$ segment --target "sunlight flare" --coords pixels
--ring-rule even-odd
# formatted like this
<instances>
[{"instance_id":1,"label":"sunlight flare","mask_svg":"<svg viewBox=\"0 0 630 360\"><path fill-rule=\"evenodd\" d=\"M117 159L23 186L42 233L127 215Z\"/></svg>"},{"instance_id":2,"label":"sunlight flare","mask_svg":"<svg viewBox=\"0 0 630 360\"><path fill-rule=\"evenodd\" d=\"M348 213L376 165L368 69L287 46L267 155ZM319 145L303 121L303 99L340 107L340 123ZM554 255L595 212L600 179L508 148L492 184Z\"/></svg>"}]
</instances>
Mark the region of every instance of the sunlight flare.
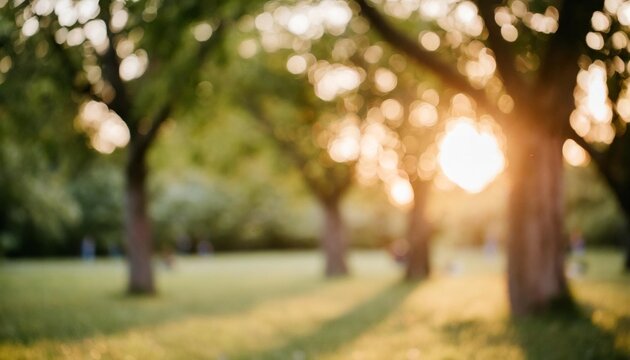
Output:
<instances>
[{"instance_id":1,"label":"sunlight flare","mask_svg":"<svg viewBox=\"0 0 630 360\"><path fill-rule=\"evenodd\" d=\"M471 120L466 118L459 118L450 124L446 133L439 144L438 163L445 176L451 181L468 192L477 193L481 191L495 179L503 170L505 166L505 159L495 136L489 131L477 128Z\"/></svg>"},{"instance_id":2,"label":"sunlight flare","mask_svg":"<svg viewBox=\"0 0 630 360\"><path fill-rule=\"evenodd\" d=\"M389 198L392 203L397 206L402 207L406 206L412 203L414 199L414 192L412 187L408 180L401 178L397 177L390 181L387 185Z\"/></svg>"},{"instance_id":3,"label":"sunlight flare","mask_svg":"<svg viewBox=\"0 0 630 360\"><path fill-rule=\"evenodd\" d=\"M590 158L587 152L578 144L573 140L569 139L564 142L562 150L565 161L569 164L576 167L586 166L590 162Z\"/></svg>"}]
</instances>

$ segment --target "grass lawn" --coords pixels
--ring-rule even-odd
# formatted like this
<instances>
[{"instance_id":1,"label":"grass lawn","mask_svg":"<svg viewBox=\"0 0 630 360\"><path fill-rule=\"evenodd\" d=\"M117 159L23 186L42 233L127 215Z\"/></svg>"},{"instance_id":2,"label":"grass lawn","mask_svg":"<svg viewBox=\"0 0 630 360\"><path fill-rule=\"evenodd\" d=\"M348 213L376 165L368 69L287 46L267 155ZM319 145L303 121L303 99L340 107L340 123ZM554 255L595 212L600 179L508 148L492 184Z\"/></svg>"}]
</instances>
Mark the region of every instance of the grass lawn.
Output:
<instances>
[{"instance_id":1,"label":"grass lawn","mask_svg":"<svg viewBox=\"0 0 630 360\"><path fill-rule=\"evenodd\" d=\"M630 277L620 275L622 254L606 251L593 251L587 254L588 272L584 277L572 280L571 287L581 307L579 315L554 314L513 320L508 315L502 260L471 251L440 249L435 255L434 274L429 280L416 284L400 283L400 269L382 252L356 252L352 258L352 277L327 281L320 277L320 259L316 252L232 254L203 258L178 258L172 271L158 265L159 295L151 298L130 298L122 295L125 279L125 264L120 260L100 260L90 263L68 260L30 261L6 261L0 263L0 359L196 359L603 359L630 359Z\"/></svg>"}]
</instances>

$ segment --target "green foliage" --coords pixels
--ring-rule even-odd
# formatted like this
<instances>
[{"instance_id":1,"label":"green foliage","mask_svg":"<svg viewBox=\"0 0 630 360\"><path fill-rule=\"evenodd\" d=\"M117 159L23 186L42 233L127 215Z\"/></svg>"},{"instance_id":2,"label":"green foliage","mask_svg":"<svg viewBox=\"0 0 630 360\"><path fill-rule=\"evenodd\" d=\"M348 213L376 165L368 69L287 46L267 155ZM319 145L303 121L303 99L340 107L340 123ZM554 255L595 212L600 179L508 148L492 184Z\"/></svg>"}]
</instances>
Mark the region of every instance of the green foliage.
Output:
<instances>
[{"instance_id":1,"label":"green foliage","mask_svg":"<svg viewBox=\"0 0 630 360\"><path fill-rule=\"evenodd\" d=\"M264 136L252 130L249 121L232 113L233 108L211 113L215 120L207 123L187 121L169 129L150 158L156 173L151 192L154 199L151 209L157 228L156 234L163 246L173 245L178 238L190 238L194 244L202 240L209 240L216 249L226 249L296 247L313 246L317 221L313 221L311 206L304 198L304 190L292 167L287 170L285 162L277 163L278 154ZM176 153L172 148L180 148Z\"/></svg>"},{"instance_id":2,"label":"green foliage","mask_svg":"<svg viewBox=\"0 0 630 360\"><path fill-rule=\"evenodd\" d=\"M96 239L99 249L106 249L109 244L120 244L122 217L121 180L111 162L100 161L90 166L78 165L73 157L64 158L62 164L56 164L49 159L49 154L40 143L28 148L14 142L8 137L0 148L0 160L3 164L0 176L0 254L28 256L38 255L71 254L78 254L80 239L89 234Z\"/></svg>"},{"instance_id":3,"label":"green foliage","mask_svg":"<svg viewBox=\"0 0 630 360\"><path fill-rule=\"evenodd\" d=\"M290 153L274 136L291 141L291 149L298 151L322 173L315 174L322 183L333 183L330 168L319 163L326 150L316 146L311 133L312 125L299 118L300 111L312 110L287 100L302 96L297 91L306 92L305 85L287 76L271 74L259 87L285 87L282 92L286 97L265 95L272 100L264 110L273 115L271 128L254 117L252 113L242 109L247 101L241 96L227 99L221 94L202 101L187 113L181 121L167 124L157 145L149 159L156 176L151 193L155 201L151 208L157 227L156 234L163 244L174 244L178 237L189 238L194 243L204 239L210 240L217 249L313 247L319 234L322 220L318 204ZM354 189L343 203L344 213L351 231L352 245L364 247L377 246L401 233L400 228L394 225L401 214L395 212L379 189ZM201 87L209 89L230 87L237 94L243 84L230 85L231 74L246 71L237 61L227 67L206 69L209 74L221 72L226 76L208 77L213 83L202 83ZM256 69L256 60L247 70ZM334 165L343 169L344 165Z\"/></svg>"},{"instance_id":4,"label":"green foliage","mask_svg":"<svg viewBox=\"0 0 630 360\"><path fill-rule=\"evenodd\" d=\"M174 243L180 238L189 238L195 243L204 240L209 240L217 250L301 247L314 247L313 227L316 222L303 204L294 204L287 196L286 191L274 191L259 183L235 182L217 179L211 184L196 183L192 180L172 183L156 197L153 214L157 222L157 229L163 243Z\"/></svg>"},{"instance_id":5,"label":"green foliage","mask_svg":"<svg viewBox=\"0 0 630 360\"><path fill-rule=\"evenodd\" d=\"M7 136L1 136L3 145L0 149L0 212L0 253L19 254L44 254L59 246L63 242L68 228L75 225L81 218L80 208L66 187L66 173L63 166L50 161L46 148L40 144L34 144L30 147L26 147Z\"/></svg>"},{"instance_id":6,"label":"green foliage","mask_svg":"<svg viewBox=\"0 0 630 360\"><path fill-rule=\"evenodd\" d=\"M582 234L587 243L599 245L624 245L626 234L626 225L624 217L614 196L602 181L601 177L592 166L582 168L567 167L566 184L567 230L572 233L576 232Z\"/></svg>"},{"instance_id":7,"label":"green foliage","mask_svg":"<svg viewBox=\"0 0 630 360\"><path fill-rule=\"evenodd\" d=\"M339 164L331 159L325 144L321 144L316 138L332 124L339 121L345 112L338 112L335 103L326 103L316 97L310 84L303 79L298 79L284 69L285 54L262 54L242 63L237 53L230 53L233 60L230 70L235 78L244 79L230 87L228 100L234 108L241 108L246 111L238 115L246 118L250 127L267 138L279 154L276 158L285 166L291 166L301 174L303 181L313 196L320 200L339 199L352 181L353 173L353 163ZM243 38L243 34L235 33L234 38L238 40Z\"/></svg>"},{"instance_id":8,"label":"green foliage","mask_svg":"<svg viewBox=\"0 0 630 360\"><path fill-rule=\"evenodd\" d=\"M122 249L123 204L122 193L122 177L115 165L105 161L98 161L83 171L81 175L70 181L67 185L73 197L78 204L82 213L81 221L74 226L68 237L74 241L74 253L78 253L78 240L88 236L94 240L98 251L104 253L117 249Z\"/></svg>"},{"instance_id":9,"label":"green foliage","mask_svg":"<svg viewBox=\"0 0 630 360\"><path fill-rule=\"evenodd\" d=\"M4 200L0 206L0 254L12 248L11 254L27 255L65 253L76 253L78 239L90 234L101 249L121 242L122 194L121 178L111 173L120 157L114 156L111 162L100 159L90 167L87 163L95 161L95 154L85 149L85 136L78 133L74 120L79 106L90 99L102 100L118 113L129 127L132 139L147 130L155 113L167 104L183 114L194 96L195 86L204 64L221 58L224 51L222 35L233 21L250 9L260 6L260 1L216 1L204 2L189 0L164 2L146 1L123 2L101 1L93 23L107 24L105 47L101 48L91 37L86 24L91 18L63 25L57 10L35 15L34 2L4 2L0 8L0 58L3 64L0 74L0 113L4 121L0 125L0 157L6 165L0 171L0 199ZM133 51L148 58L148 68L140 78L120 84L119 64L126 55L117 47L125 40ZM209 23L214 31L208 41L198 41L193 35L193 28L203 22ZM110 25L110 16L124 8L127 21L117 29ZM29 35L21 28L27 18L37 21L37 29ZM73 31L88 35L72 45L65 35Z\"/></svg>"}]
</instances>

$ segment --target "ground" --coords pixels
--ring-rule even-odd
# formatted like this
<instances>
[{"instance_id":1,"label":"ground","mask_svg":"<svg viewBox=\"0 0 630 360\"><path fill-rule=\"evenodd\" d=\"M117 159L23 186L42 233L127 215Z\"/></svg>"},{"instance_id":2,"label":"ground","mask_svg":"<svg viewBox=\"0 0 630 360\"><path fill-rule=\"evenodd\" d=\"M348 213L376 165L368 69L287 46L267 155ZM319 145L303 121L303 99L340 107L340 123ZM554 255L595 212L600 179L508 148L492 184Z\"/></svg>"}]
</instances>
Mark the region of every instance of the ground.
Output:
<instances>
[{"instance_id":1,"label":"ground","mask_svg":"<svg viewBox=\"0 0 630 360\"><path fill-rule=\"evenodd\" d=\"M0 359L298 359L626 359L630 357L630 277L620 274L622 255L613 251L592 251L587 254L588 269L586 275L571 280L571 288L580 305L579 314L549 314L531 318L511 319L508 314L502 259L471 250L440 250L434 255L434 276L423 282L408 285L400 281L401 269L383 252L356 252L352 257L353 276L329 281L321 279L320 259L317 252L260 253L178 258L171 270L158 263L159 295L151 298L129 298L122 295L125 279L125 264L121 259L103 260L87 263L73 260L5 261L0 263Z\"/></svg>"}]
</instances>

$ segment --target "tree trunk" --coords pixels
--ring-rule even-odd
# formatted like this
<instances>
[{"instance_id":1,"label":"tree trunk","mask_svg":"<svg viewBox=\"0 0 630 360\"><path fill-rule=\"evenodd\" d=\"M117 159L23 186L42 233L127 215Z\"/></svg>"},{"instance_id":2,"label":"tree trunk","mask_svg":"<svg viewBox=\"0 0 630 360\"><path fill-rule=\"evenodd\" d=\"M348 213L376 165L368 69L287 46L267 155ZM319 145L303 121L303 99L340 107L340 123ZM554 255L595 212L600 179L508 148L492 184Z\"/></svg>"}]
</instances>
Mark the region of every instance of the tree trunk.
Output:
<instances>
[{"instance_id":1,"label":"tree trunk","mask_svg":"<svg viewBox=\"0 0 630 360\"><path fill-rule=\"evenodd\" d=\"M425 207L430 183L417 179L412 182L414 193L414 203L409 215L408 231L407 236L408 248L405 278L408 280L420 280L426 278L430 272L429 249L429 243L431 234L431 230L428 223L425 218Z\"/></svg>"},{"instance_id":2,"label":"tree trunk","mask_svg":"<svg viewBox=\"0 0 630 360\"><path fill-rule=\"evenodd\" d=\"M623 269L623 271L630 273L630 171L627 167L625 160L628 160L622 156L622 157L617 160L616 182L615 183L616 186L612 186L614 192L620 205L621 210L624 216L625 224L625 236L624 240L625 250L625 259ZM630 140L626 137L626 141L621 149L621 154L630 154ZM625 135L628 136L627 132Z\"/></svg>"},{"instance_id":3,"label":"tree trunk","mask_svg":"<svg viewBox=\"0 0 630 360\"><path fill-rule=\"evenodd\" d=\"M625 237L625 247L626 245L625 254L625 259L624 264L623 271L626 272L630 273L630 230L627 230ZM627 227L630 228L630 224L628 224Z\"/></svg>"},{"instance_id":4,"label":"tree trunk","mask_svg":"<svg viewBox=\"0 0 630 360\"><path fill-rule=\"evenodd\" d=\"M630 139L627 132L621 137L616 138L609 148L610 153L606 155L609 159L597 161L595 163L600 173L606 181L616 199L625 222L623 237L621 246L625 248L625 259L623 269L626 272L630 272L630 170L626 167L627 159L625 154L630 154Z\"/></svg>"},{"instance_id":5,"label":"tree trunk","mask_svg":"<svg viewBox=\"0 0 630 360\"><path fill-rule=\"evenodd\" d=\"M510 134L508 153L510 163L511 189L509 203L508 281L509 297L512 312L517 315L523 315L547 309L551 306L570 299L564 272L564 252L567 241L564 229L563 178L562 137L542 128L521 127L518 132Z\"/></svg>"},{"instance_id":6,"label":"tree trunk","mask_svg":"<svg viewBox=\"0 0 630 360\"><path fill-rule=\"evenodd\" d=\"M630 213L625 209L629 209L630 203L625 204L620 200L622 204L621 208L624 216L625 224L622 247L623 245L625 252L625 257L622 271L630 273Z\"/></svg>"},{"instance_id":7,"label":"tree trunk","mask_svg":"<svg viewBox=\"0 0 630 360\"><path fill-rule=\"evenodd\" d=\"M149 218L147 212L147 206L146 183L147 171L144 156L138 156L134 157L132 152L126 171L126 235L127 255L129 267L128 292L134 294L153 294L155 290L153 272L151 260L152 256L152 244L150 224Z\"/></svg>"},{"instance_id":8,"label":"tree trunk","mask_svg":"<svg viewBox=\"0 0 630 360\"><path fill-rule=\"evenodd\" d=\"M624 242L621 246L625 246L625 259L623 267L623 272L630 272L630 192L627 186L621 185L616 188L619 191L614 191L615 194L619 202L622 213L625 221L625 225Z\"/></svg>"},{"instance_id":9,"label":"tree trunk","mask_svg":"<svg viewBox=\"0 0 630 360\"><path fill-rule=\"evenodd\" d=\"M333 277L347 275L348 271L346 260L347 247L346 234L340 210L339 198L328 201L323 201L324 217L324 228L321 235L320 244L325 256L325 273L326 277Z\"/></svg>"}]
</instances>

